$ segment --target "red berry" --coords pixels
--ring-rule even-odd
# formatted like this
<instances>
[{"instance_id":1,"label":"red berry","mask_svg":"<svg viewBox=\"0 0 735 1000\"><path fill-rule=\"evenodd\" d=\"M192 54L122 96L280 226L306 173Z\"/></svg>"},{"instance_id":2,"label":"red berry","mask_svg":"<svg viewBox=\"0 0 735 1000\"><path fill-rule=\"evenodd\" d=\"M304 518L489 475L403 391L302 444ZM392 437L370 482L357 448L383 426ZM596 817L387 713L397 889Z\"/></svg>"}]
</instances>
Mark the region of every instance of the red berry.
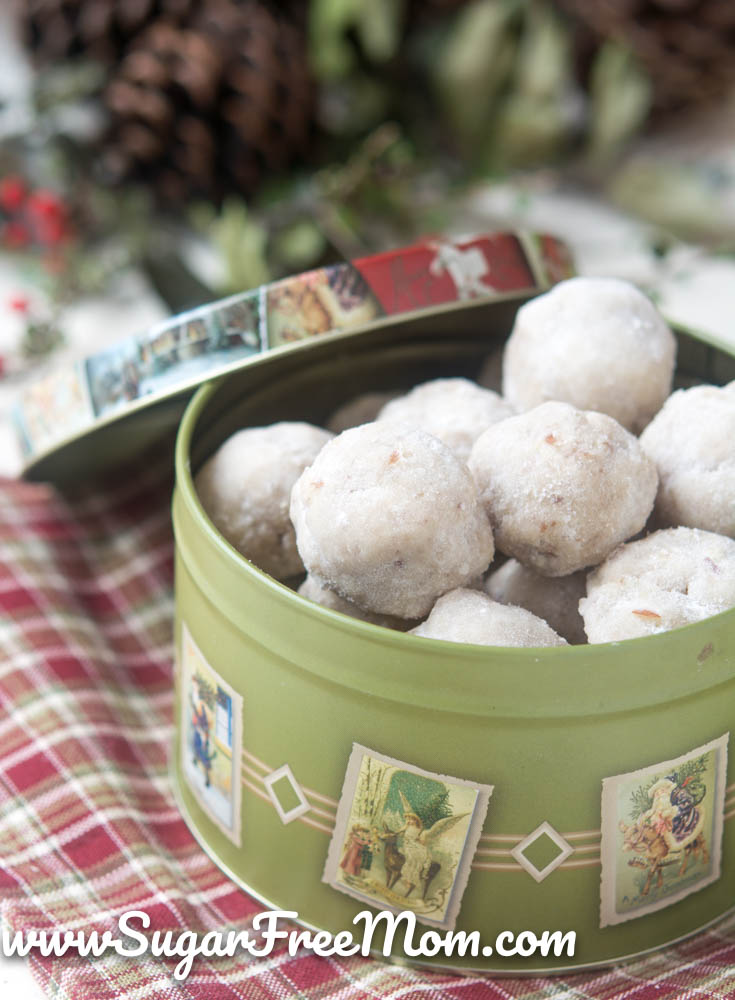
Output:
<instances>
[{"instance_id":1,"label":"red berry","mask_svg":"<svg viewBox=\"0 0 735 1000\"><path fill-rule=\"evenodd\" d=\"M49 216L38 221L37 230L38 240L42 245L52 247L58 245L66 239L67 235L67 231L65 220L60 217Z\"/></svg>"},{"instance_id":2,"label":"red berry","mask_svg":"<svg viewBox=\"0 0 735 1000\"><path fill-rule=\"evenodd\" d=\"M27 201L28 212L37 219L63 219L66 214L65 206L61 199L52 191L44 189L37 189L30 194Z\"/></svg>"},{"instance_id":3,"label":"red berry","mask_svg":"<svg viewBox=\"0 0 735 1000\"><path fill-rule=\"evenodd\" d=\"M4 226L2 230L2 240L7 247L11 249L16 249L26 246L30 241L30 234L28 229L23 223L16 221L9 221Z\"/></svg>"},{"instance_id":4,"label":"red berry","mask_svg":"<svg viewBox=\"0 0 735 1000\"><path fill-rule=\"evenodd\" d=\"M22 179L17 176L12 175L4 178L0 181L0 206L7 212L14 212L18 210L23 206L27 194L25 185Z\"/></svg>"},{"instance_id":5,"label":"red berry","mask_svg":"<svg viewBox=\"0 0 735 1000\"><path fill-rule=\"evenodd\" d=\"M27 315L30 310L30 301L24 294L11 297L8 301L8 305L12 311Z\"/></svg>"}]
</instances>

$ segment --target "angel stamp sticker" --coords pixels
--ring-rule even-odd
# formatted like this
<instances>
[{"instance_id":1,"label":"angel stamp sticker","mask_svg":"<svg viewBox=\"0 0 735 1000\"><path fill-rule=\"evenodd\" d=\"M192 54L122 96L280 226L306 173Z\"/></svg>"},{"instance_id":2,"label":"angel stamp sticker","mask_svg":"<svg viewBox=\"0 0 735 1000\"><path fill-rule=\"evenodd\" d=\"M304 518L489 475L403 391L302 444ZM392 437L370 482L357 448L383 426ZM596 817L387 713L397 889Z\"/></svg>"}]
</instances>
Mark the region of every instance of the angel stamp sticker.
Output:
<instances>
[{"instance_id":1,"label":"angel stamp sticker","mask_svg":"<svg viewBox=\"0 0 735 1000\"><path fill-rule=\"evenodd\" d=\"M330 886L355 898L395 912L412 910L419 921L446 929L453 929L493 787L429 772L354 744L347 769L323 878Z\"/></svg>"},{"instance_id":2,"label":"angel stamp sticker","mask_svg":"<svg viewBox=\"0 0 735 1000\"><path fill-rule=\"evenodd\" d=\"M186 781L203 809L234 843L240 845L240 766L242 699L219 675L207 661L184 623L181 640L181 747L183 770Z\"/></svg>"},{"instance_id":3,"label":"angel stamp sticker","mask_svg":"<svg viewBox=\"0 0 735 1000\"><path fill-rule=\"evenodd\" d=\"M602 834L601 927L619 923L651 913L673 904L719 879L724 808L728 733L678 758L603 780L602 801Z\"/></svg>"}]
</instances>

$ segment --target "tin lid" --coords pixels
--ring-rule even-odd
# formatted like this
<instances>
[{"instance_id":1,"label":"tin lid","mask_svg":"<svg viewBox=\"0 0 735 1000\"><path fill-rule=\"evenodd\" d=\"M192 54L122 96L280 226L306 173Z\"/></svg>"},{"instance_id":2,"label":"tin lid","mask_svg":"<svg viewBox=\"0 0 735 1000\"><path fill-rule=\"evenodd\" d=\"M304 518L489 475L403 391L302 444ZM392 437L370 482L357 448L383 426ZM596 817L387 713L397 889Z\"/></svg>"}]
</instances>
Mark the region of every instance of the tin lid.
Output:
<instances>
[{"instance_id":1,"label":"tin lid","mask_svg":"<svg viewBox=\"0 0 735 1000\"><path fill-rule=\"evenodd\" d=\"M417 322L437 312L451 311L453 319L467 314L476 322L482 310L499 301L528 299L573 273L570 253L564 244L550 235L499 233L454 241L441 239L308 272L190 310L74 364L58 368L26 387L13 414L24 453L24 477L35 480L67 481L77 478L89 479L136 454L175 427L193 391L204 382L258 361L266 353L307 349L316 338L364 335L389 323Z\"/></svg>"}]
</instances>

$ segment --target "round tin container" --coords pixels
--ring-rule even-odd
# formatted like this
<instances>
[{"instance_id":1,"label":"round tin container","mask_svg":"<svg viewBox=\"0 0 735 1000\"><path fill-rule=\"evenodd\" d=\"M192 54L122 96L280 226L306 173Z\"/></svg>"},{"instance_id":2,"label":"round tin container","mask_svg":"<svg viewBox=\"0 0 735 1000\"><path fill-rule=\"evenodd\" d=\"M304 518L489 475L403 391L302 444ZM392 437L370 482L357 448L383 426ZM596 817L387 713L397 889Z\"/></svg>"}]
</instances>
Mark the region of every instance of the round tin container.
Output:
<instances>
[{"instance_id":1,"label":"round tin container","mask_svg":"<svg viewBox=\"0 0 735 1000\"><path fill-rule=\"evenodd\" d=\"M673 632L621 643L548 649L488 648L426 640L365 624L315 605L248 564L216 531L198 503L192 475L236 428L295 418L320 423L338 405L361 391L403 388L438 375L476 373L486 355L506 337L519 301L496 303L476 322L444 312L418 322L396 322L361 336L313 343L308 348L256 359L243 370L198 390L181 423L176 452L177 481L173 509L176 544L177 738L173 768L179 801L191 830L219 866L268 906L297 912L300 922L335 933L348 928L361 910L414 911L419 921L414 939L427 929L477 932L493 954L420 957L444 966L518 973L545 972L610 963L679 940L719 917L735 905L735 776L727 774L727 742L735 720L735 610ZM679 375L722 383L735 377L735 361L723 347L680 334ZM498 932L576 931L575 954L502 957L494 947ZM407 957L400 932L391 954Z\"/></svg>"}]
</instances>

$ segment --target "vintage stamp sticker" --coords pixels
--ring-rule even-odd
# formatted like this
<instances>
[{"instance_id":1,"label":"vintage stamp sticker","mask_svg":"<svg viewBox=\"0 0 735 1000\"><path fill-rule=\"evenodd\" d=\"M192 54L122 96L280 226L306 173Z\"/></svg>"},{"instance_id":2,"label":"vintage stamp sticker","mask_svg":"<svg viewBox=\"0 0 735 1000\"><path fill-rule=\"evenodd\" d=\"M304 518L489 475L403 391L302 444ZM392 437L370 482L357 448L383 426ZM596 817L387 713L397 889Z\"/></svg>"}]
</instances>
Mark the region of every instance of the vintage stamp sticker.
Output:
<instances>
[{"instance_id":1,"label":"vintage stamp sticker","mask_svg":"<svg viewBox=\"0 0 735 1000\"><path fill-rule=\"evenodd\" d=\"M349 329L369 323L383 314L379 304L366 281L353 265L345 263L319 269L274 283L267 290L267 309L268 341L271 348L344 329Z\"/></svg>"},{"instance_id":2,"label":"vintage stamp sticker","mask_svg":"<svg viewBox=\"0 0 735 1000\"><path fill-rule=\"evenodd\" d=\"M240 821L242 697L225 682L208 662L195 642L187 626L183 623L181 647L181 748L184 776L203 810L235 844L240 845Z\"/></svg>"},{"instance_id":3,"label":"vintage stamp sticker","mask_svg":"<svg viewBox=\"0 0 735 1000\"><path fill-rule=\"evenodd\" d=\"M49 447L66 435L73 435L86 429L93 417L92 405L83 368L79 363L53 370L37 381L30 383L24 391L17 419L28 450L41 450Z\"/></svg>"},{"instance_id":4,"label":"vintage stamp sticker","mask_svg":"<svg viewBox=\"0 0 735 1000\"><path fill-rule=\"evenodd\" d=\"M87 381L95 415L99 417L124 409L136 400L160 397L180 386L196 384L261 351L258 302L253 292L217 303L217 308L204 307L182 314L173 321L166 321L139 337L126 340L92 356L86 362Z\"/></svg>"},{"instance_id":5,"label":"vintage stamp sticker","mask_svg":"<svg viewBox=\"0 0 735 1000\"><path fill-rule=\"evenodd\" d=\"M714 882L720 877L728 734L677 758L602 780L602 832L601 927L619 923L663 909Z\"/></svg>"},{"instance_id":6,"label":"vintage stamp sticker","mask_svg":"<svg viewBox=\"0 0 735 1000\"><path fill-rule=\"evenodd\" d=\"M353 744L337 813L335 830L330 844L323 880L334 888L370 905L396 912L411 910L421 922L447 929L454 927L493 786L433 773L389 757L358 744Z\"/></svg>"}]
</instances>

